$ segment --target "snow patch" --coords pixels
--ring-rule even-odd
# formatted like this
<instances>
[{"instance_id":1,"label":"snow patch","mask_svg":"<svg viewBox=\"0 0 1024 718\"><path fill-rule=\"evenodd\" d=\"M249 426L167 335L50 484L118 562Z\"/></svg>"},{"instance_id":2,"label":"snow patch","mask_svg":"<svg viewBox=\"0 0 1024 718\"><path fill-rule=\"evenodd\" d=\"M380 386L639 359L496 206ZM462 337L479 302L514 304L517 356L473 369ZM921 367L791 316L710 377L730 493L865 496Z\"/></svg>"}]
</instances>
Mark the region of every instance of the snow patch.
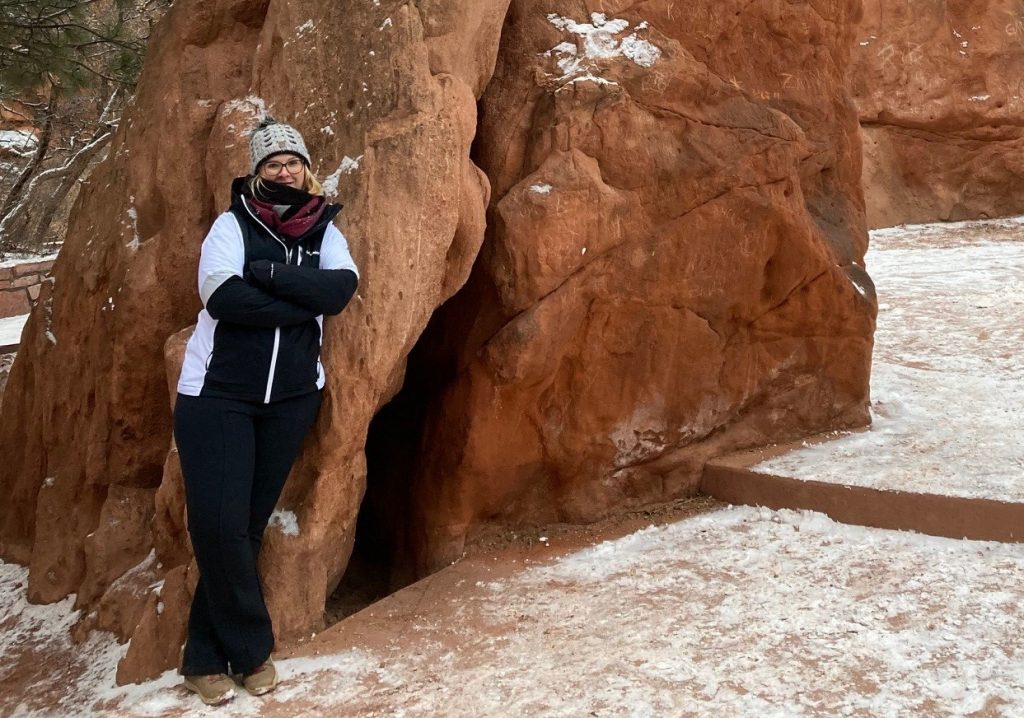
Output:
<instances>
[{"instance_id":1,"label":"snow patch","mask_svg":"<svg viewBox=\"0 0 1024 718\"><path fill-rule=\"evenodd\" d=\"M558 29L580 37L577 42L563 41L541 55L555 58L557 66L561 73L560 79L569 80L575 75L584 74L590 81L597 81L596 61L624 57L641 67L650 68L662 55L661 49L637 35L637 31L649 29L647 21L639 23L632 33L620 39L616 37L629 30L629 21L622 19L608 19L604 13L591 13L591 23L582 23L552 13L547 15L548 21Z\"/></svg>"},{"instance_id":2,"label":"snow patch","mask_svg":"<svg viewBox=\"0 0 1024 718\"><path fill-rule=\"evenodd\" d=\"M3 261L0 261L0 268L8 268L22 264L52 261L56 259L57 253L42 255L22 253L7 253Z\"/></svg>"},{"instance_id":3,"label":"snow patch","mask_svg":"<svg viewBox=\"0 0 1024 718\"><path fill-rule=\"evenodd\" d=\"M347 156L343 157L339 170L342 174L350 174L359 168L363 155L360 155L354 159Z\"/></svg>"},{"instance_id":4,"label":"snow patch","mask_svg":"<svg viewBox=\"0 0 1024 718\"><path fill-rule=\"evenodd\" d=\"M20 157L28 157L32 155L38 146L38 140L33 132L25 130L0 130L0 151L8 152Z\"/></svg>"},{"instance_id":5,"label":"snow patch","mask_svg":"<svg viewBox=\"0 0 1024 718\"><path fill-rule=\"evenodd\" d=\"M7 345L16 345L20 343L22 333L25 325L30 315L25 314L4 318L0 318L0 346Z\"/></svg>"},{"instance_id":6,"label":"snow patch","mask_svg":"<svg viewBox=\"0 0 1024 718\"><path fill-rule=\"evenodd\" d=\"M338 195L338 183L343 170L339 167L336 171L324 178L321 184L323 188L325 197L332 198Z\"/></svg>"},{"instance_id":7,"label":"snow patch","mask_svg":"<svg viewBox=\"0 0 1024 718\"><path fill-rule=\"evenodd\" d=\"M355 159L345 156L337 169L323 180L321 184L324 189L325 196L330 197L328 198L337 196L339 182L342 175L350 174L359 168L363 155L359 155Z\"/></svg>"},{"instance_id":8,"label":"snow patch","mask_svg":"<svg viewBox=\"0 0 1024 718\"><path fill-rule=\"evenodd\" d=\"M244 98L231 100L224 103L221 111L225 114L239 112L249 115L254 125L268 116L268 110L264 99L255 95L250 95ZM236 132L234 124L229 124L228 129Z\"/></svg>"},{"instance_id":9,"label":"snow patch","mask_svg":"<svg viewBox=\"0 0 1024 718\"><path fill-rule=\"evenodd\" d=\"M623 39L621 44L622 54L639 66L646 68L652 67L661 56L661 50L648 41L638 38L634 33Z\"/></svg>"},{"instance_id":10,"label":"snow patch","mask_svg":"<svg viewBox=\"0 0 1024 718\"><path fill-rule=\"evenodd\" d=\"M575 84L585 82L592 82L599 85L618 86L617 82L608 80L604 78L589 73L578 76L571 79L556 91L563 90Z\"/></svg>"},{"instance_id":11,"label":"snow patch","mask_svg":"<svg viewBox=\"0 0 1024 718\"><path fill-rule=\"evenodd\" d=\"M296 514L290 510L278 509L273 512L269 521L269 525L278 528L284 535L293 537L299 535L300 531L298 520Z\"/></svg>"},{"instance_id":12,"label":"snow patch","mask_svg":"<svg viewBox=\"0 0 1024 718\"><path fill-rule=\"evenodd\" d=\"M851 278L848 278L851 283L855 288L858 293L863 297L867 296L866 288Z\"/></svg>"},{"instance_id":13,"label":"snow patch","mask_svg":"<svg viewBox=\"0 0 1024 718\"><path fill-rule=\"evenodd\" d=\"M134 595L141 598L152 591L154 583L151 579L155 576L154 569L157 563L155 548L151 550L144 559L124 573L111 583L111 588L125 588Z\"/></svg>"},{"instance_id":14,"label":"snow patch","mask_svg":"<svg viewBox=\"0 0 1024 718\"><path fill-rule=\"evenodd\" d=\"M136 251L140 245L140 238L138 232L138 216L137 211L134 205L135 200L135 196L129 196L129 206L127 210L127 214L131 225L133 238L125 246L132 251Z\"/></svg>"}]
</instances>

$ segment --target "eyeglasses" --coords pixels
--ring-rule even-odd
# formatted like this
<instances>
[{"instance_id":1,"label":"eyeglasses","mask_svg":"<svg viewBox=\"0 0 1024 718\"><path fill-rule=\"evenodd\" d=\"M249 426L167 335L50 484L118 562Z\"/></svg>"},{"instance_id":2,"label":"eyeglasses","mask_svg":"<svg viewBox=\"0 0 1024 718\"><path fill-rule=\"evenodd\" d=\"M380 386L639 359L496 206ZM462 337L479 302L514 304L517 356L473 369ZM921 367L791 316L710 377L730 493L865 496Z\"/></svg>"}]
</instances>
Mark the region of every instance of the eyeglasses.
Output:
<instances>
[{"instance_id":1,"label":"eyeglasses","mask_svg":"<svg viewBox=\"0 0 1024 718\"><path fill-rule=\"evenodd\" d=\"M304 167L304 162L300 159L296 158L288 161L287 163L283 163L276 161L270 161L263 164L262 167L267 173L274 175L279 174L282 169L286 169L288 173L293 175L298 173Z\"/></svg>"}]
</instances>

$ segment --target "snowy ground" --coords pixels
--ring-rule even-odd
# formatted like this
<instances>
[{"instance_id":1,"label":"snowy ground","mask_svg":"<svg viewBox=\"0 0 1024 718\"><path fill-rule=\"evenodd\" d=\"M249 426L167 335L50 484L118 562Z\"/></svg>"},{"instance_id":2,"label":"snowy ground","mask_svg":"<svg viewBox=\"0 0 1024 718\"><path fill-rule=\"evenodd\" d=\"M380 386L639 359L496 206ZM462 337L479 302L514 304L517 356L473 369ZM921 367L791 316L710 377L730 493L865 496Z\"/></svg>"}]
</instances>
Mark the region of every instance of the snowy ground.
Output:
<instances>
[{"instance_id":1,"label":"snowy ground","mask_svg":"<svg viewBox=\"0 0 1024 718\"><path fill-rule=\"evenodd\" d=\"M0 346L13 345L19 344L23 328L29 316L29 314L4 318L0 318Z\"/></svg>"},{"instance_id":2,"label":"snowy ground","mask_svg":"<svg viewBox=\"0 0 1024 718\"><path fill-rule=\"evenodd\" d=\"M474 558L455 564L323 632L278 663L284 684L264 700L242 695L224 709L203 709L172 672L147 685L114 688L115 666L124 651L109 635L95 634L83 645L71 647L72 599L44 608L24 603L25 569L0 565L0 715L33 718L48 716L292 716L501 717L833 716L1024 716L1024 545L967 542L837 524L816 513L730 507L578 550L540 547L524 561ZM1024 494L1022 360L1018 357L1024 335L1024 224L1008 221L904 228L875 233L868 264L881 296L873 386L873 430L788 454L766 465L774 473L887 487L1015 499Z\"/></svg>"},{"instance_id":3,"label":"snowy ground","mask_svg":"<svg viewBox=\"0 0 1024 718\"><path fill-rule=\"evenodd\" d=\"M535 565L497 580L461 580L443 600L427 601L415 615L392 621L391 635L382 644L332 646L332 628L304 649L321 655L280 661L285 684L264 700L243 696L223 709L201 709L170 673L150 685L112 688L115 661L122 651L108 638L94 637L75 660L93 667L68 689L61 705L38 711L15 702L25 697L0 696L0 713L21 717L50 715L99 716L541 716L948 716L1024 714L1024 546L958 541L837 524L818 514L745 508L725 509L661 527L654 527ZM24 569L2 565L3 681L10 649L27 639L65 644L69 605L27 607L11 583L24 582Z\"/></svg>"},{"instance_id":4,"label":"snowy ground","mask_svg":"<svg viewBox=\"0 0 1024 718\"><path fill-rule=\"evenodd\" d=\"M872 426L870 431L793 451L758 465L753 470L785 476L877 488L1024 502L1024 218L1005 220L900 227L873 232L866 265L878 288L879 312L872 375Z\"/></svg>"}]
</instances>

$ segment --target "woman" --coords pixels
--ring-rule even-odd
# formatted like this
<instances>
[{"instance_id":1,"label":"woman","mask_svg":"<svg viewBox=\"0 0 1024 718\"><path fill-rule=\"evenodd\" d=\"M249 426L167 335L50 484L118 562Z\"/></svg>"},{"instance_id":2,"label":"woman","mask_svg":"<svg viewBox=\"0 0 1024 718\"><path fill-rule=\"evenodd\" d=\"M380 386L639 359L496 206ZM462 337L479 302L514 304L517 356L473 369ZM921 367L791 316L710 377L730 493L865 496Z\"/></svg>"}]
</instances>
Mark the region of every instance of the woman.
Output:
<instances>
[{"instance_id":1,"label":"woman","mask_svg":"<svg viewBox=\"0 0 1024 718\"><path fill-rule=\"evenodd\" d=\"M198 275L199 293L204 305L187 346L174 413L174 432L185 484L189 531L200 574L192 604L181 670L185 685L209 705L222 703L234 698L234 675L251 694L260 695L274 689L277 675L270 658L274 635L256 568L262 536L303 440L315 420L325 380L320 355L323 316L341 313L355 291L359 279L344 236L332 223L341 206L326 203L321 186L310 171L310 158L301 134L288 125L267 120L254 131L250 139L251 176L234 180L231 209L217 217L203 243Z\"/></svg>"}]
</instances>

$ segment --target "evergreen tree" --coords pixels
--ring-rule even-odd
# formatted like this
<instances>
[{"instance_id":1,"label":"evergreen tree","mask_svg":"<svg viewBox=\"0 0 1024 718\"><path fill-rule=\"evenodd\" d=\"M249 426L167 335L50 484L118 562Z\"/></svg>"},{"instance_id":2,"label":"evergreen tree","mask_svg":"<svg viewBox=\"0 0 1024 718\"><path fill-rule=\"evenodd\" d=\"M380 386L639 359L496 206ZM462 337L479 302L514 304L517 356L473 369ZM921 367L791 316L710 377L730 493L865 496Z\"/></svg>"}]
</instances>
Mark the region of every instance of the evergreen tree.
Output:
<instances>
[{"instance_id":1,"label":"evergreen tree","mask_svg":"<svg viewBox=\"0 0 1024 718\"><path fill-rule=\"evenodd\" d=\"M132 0L0 0L0 99L25 96L48 84L64 92L71 92L96 83L126 87L132 85L138 72L147 39L133 23L143 16L139 3Z\"/></svg>"}]
</instances>

